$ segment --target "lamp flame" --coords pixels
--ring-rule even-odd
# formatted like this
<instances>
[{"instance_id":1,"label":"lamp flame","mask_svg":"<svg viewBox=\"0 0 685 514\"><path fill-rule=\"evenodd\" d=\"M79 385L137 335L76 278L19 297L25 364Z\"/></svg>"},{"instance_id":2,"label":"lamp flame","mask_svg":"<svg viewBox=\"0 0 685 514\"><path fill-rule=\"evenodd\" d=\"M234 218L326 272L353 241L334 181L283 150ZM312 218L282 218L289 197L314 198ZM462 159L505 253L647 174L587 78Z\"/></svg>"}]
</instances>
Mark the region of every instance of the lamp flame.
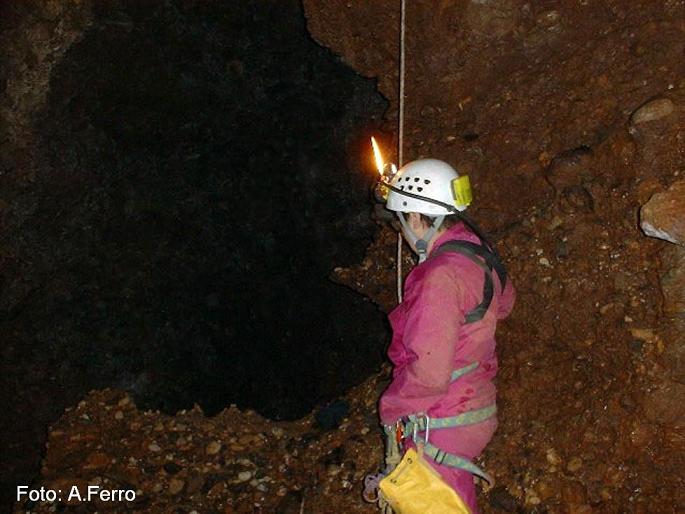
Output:
<instances>
[{"instance_id":1,"label":"lamp flame","mask_svg":"<svg viewBox=\"0 0 685 514\"><path fill-rule=\"evenodd\" d=\"M371 140L376 166L380 175L383 179L383 173L385 166L382 154L378 145L374 137L371 137Z\"/></svg>"}]
</instances>

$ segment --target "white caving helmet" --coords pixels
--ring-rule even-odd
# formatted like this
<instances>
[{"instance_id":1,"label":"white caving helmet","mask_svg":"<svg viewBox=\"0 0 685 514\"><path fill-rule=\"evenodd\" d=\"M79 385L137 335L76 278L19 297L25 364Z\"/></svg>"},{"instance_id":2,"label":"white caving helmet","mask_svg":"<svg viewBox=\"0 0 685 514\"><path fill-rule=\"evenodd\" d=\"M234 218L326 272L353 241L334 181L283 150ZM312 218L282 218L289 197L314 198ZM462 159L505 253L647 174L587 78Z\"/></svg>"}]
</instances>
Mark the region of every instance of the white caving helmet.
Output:
<instances>
[{"instance_id":1,"label":"white caving helmet","mask_svg":"<svg viewBox=\"0 0 685 514\"><path fill-rule=\"evenodd\" d=\"M393 178L390 184L395 189L389 191L386 205L387 209L396 212L403 227L405 236L415 247L419 255L419 262L423 262L427 255L427 244L440 227L445 216L454 213L445 206L453 206L460 211L466 210L470 198L461 204L455 195L458 189L455 185L459 176L453 167L442 161L435 159L420 159L411 162L402 167ZM427 233L420 240L412 230L402 213L415 212L436 218L434 222ZM402 192L438 201L445 205L441 205L403 194Z\"/></svg>"},{"instance_id":2,"label":"white caving helmet","mask_svg":"<svg viewBox=\"0 0 685 514\"><path fill-rule=\"evenodd\" d=\"M453 191L452 182L459 177L455 169L445 162L435 159L421 159L411 162L402 167L393 178L391 185L395 188L453 206L462 211L466 209L467 205L456 205ZM402 194L391 190L388 195L386 207L391 211L402 212L416 212L432 216L453 214L447 208L411 197Z\"/></svg>"}]
</instances>

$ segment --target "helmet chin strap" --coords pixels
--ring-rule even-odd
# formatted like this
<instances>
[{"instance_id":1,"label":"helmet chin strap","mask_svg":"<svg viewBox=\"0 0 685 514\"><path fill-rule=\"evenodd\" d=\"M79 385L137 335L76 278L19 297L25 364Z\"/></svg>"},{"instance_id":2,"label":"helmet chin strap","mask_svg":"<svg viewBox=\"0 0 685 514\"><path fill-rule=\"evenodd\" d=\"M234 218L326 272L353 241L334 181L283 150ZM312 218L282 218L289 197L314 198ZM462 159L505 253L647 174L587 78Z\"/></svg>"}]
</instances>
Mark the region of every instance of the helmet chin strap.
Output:
<instances>
[{"instance_id":1,"label":"helmet chin strap","mask_svg":"<svg viewBox=\"0 0 685 514\"><path fill-rule=\"evenodd\" d=\"M405 218L403 212L398 212L398 217L403 228L404 234L408 241L415 247L419 257L419 264L425 261L427 257L428 243L437 232L442 224L445 217L444 215L438 216L428 230L420 240L417 235L416 235Z\"/></svg>"}]
</instances>

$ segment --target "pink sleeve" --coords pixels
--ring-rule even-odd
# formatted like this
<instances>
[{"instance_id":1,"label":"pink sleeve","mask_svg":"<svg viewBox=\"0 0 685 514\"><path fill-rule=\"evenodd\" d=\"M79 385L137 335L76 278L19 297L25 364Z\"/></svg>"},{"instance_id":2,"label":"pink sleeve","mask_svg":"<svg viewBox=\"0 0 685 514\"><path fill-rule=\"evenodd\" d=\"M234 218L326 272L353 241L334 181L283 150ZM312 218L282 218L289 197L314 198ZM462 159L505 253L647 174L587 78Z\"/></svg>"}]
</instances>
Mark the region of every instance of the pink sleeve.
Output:
<instances>
[{"instance_id":1,"label":"pink sleeve","mask_svg":"<svg viewBox=\"0 0 685 514\"><path fill-rule=\"evenodd\" d=\"M454 274L450 274L447 267L437 266L427 271L417 289L413 303L408 313L403 340L410 361L392 381L398 397L405 400L409 410L403 415L425 412L448 392L460 327L465 322L461 304L463 295L459 280Z\"/></svg>"},{"instance_id":2,"label":"pink sleeve","mask_svg":"<svg viewBox=\"0 0 685 514\"><path fill-rule=\"evenodd\" d=\"M510 278L507 278L506 284L504 290L500 296L498 300L497 313L497 318L502 319L506 318L511 312L515 303L516 293Z\"/></svg>"}]
</instances>

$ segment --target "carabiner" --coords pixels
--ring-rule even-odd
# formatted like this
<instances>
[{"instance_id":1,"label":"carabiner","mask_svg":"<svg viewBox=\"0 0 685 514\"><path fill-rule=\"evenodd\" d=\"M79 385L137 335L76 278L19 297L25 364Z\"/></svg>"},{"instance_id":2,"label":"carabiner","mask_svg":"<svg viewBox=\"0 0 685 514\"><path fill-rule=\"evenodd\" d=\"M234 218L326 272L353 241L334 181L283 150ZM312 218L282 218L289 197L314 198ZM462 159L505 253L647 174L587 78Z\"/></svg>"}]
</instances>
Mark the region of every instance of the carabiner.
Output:
<instances>
[{"instance_id":1,"label":"carabiner","mask_svg":"<svg viewBox=\"0 0 685 514\"><path fill-rule=\"evenodd\" d=\"M413 425L413 433L412 438L415 444L418 444L419 421L421 418L425 419L425 435L422 442L424 445L428 443L429 439L430 427L430 417L426 414L417 414L415 418Z\"/></svg>"}]
</instances>

